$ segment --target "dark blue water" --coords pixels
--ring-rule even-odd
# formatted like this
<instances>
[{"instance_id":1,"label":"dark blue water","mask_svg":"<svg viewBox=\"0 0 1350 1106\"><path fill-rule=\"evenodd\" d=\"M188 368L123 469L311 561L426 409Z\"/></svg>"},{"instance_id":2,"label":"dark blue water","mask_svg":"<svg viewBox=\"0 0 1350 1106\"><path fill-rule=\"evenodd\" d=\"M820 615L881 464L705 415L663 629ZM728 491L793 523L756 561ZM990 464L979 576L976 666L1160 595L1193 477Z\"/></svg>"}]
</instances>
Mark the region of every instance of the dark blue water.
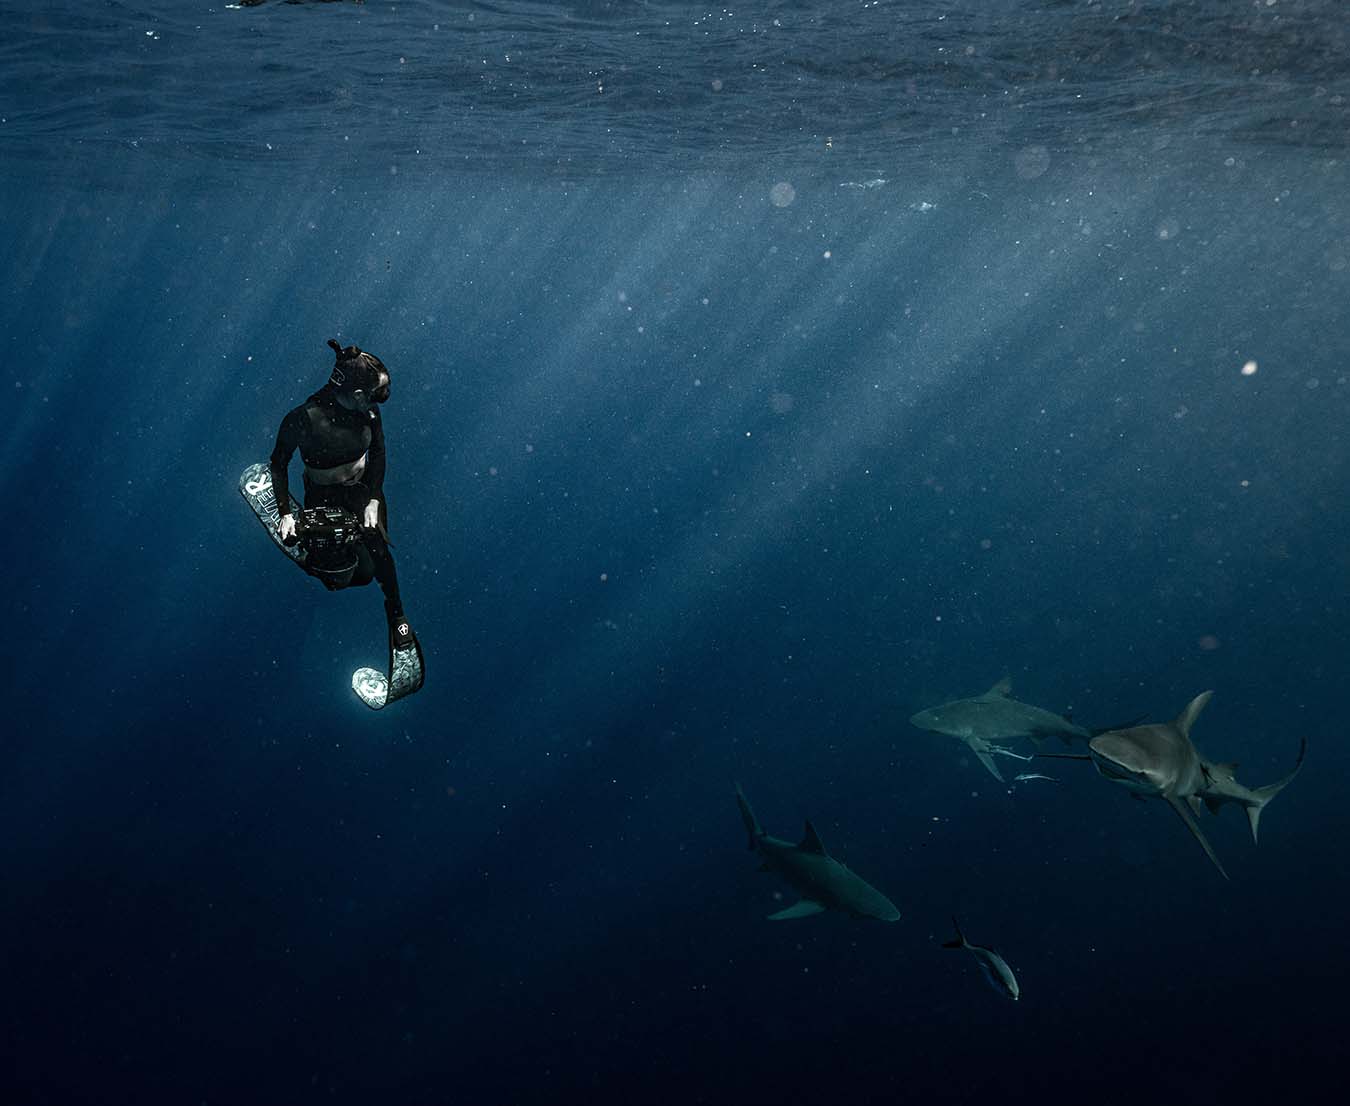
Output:
<instances>
[{"instance_id":1,"label":"dark blue water","mask_svg":"<svg viewBox=\"0 0 1350 1106\"><path fill-rule=\"evenodd\" d=\"M4 1102L672 1102L1309 1099L1336 1068L1343 949L1350 373L1350 42L1337 3L759 3L727 10L682 4L9 4L0 81L0 301L11 578L4 606ZM240 470L268 454L281 416L327 378L330 335L375 351L390 367L388 502L403 594L427 655L426 689L374 715L349 693L351 669L383 658L384 622L375 588L328 594L277 555L235 491ZM1264 816L1259 848L1235 809L1202 823L1233 878L1225 884L1162 802L1136 803L1085 764L1047 762L1060 785L999 786L956 742L909 726L916 709L981 691L1008 673L1018 696L1094 726L1175 715L1200 690L1216 692L1192 736L1254 785L1282 777L1307 737L1307 768ZM732 785L740 781L770 832L794 839L809 816L829 849L896 901L902 921L763 920L793 897L746 852ZM970 958L940 949L955 911L971 939L1000 948L1022 982L1016 1006L988 989Z\"/></svg>"}]
</instances>

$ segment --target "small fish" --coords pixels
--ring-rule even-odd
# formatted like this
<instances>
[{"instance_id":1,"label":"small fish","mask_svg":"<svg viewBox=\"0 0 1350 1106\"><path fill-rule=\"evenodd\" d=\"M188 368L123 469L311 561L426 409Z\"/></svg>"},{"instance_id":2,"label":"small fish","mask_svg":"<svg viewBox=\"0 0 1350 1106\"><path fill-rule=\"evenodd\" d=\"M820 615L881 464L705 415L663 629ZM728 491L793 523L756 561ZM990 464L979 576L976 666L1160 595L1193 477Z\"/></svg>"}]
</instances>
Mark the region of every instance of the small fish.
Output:
<instances>
[{"instance_id":1,"label":"small fish","mask_svg":"<svg viewBox=\"0 0 1350 1106\"><path fill-rule=\"evenodd\" d=\"M1047 775L1036 773L1023 773L1014 777L1014 782L1025 782L1033 780L1046 780L1052 782L1060 782L1055 778Z\"/></svg>"},{"instance_id":2,"label":"small fish","mask_svg":"<svg viewBox=\"0 0 1350 1106\"><path fill-rule=\"evenodd\" d=\"M1020 987L1011 969L1003 958L993 949L969 943L965 938L954 915L952 919L957 935L956 940L945 942L942 948L964 949L970 952L976 959L985 978L994 989L1015 1001L1020 998Z\"/></svg>"}]
</instances>

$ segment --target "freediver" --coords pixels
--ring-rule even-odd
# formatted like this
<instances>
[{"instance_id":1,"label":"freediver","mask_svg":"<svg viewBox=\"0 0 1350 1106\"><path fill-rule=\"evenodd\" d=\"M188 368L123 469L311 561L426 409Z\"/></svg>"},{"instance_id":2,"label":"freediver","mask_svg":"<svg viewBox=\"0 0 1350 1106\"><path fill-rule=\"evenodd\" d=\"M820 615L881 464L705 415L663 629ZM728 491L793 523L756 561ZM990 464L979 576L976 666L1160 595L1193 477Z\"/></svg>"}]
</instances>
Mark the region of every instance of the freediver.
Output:
<instances>
[{"instance_id":1,"label":"freediver","mask_svg":"<svg viewBox=\"0 0 1350 1106\"><path fill-rule=\"evenodd\" d=\"M335 363L328 382L283 418L269 462L274 494L283 511L289 503L289 461L298 448L303 462L304 507L335 507L348 511L360 523L360 540L353 544L357 561L354 571L336 574L313 571L332 590L379 581L394 648L412 643L414 637L403 612L395 565L389 546L387 506L384 493L386 450L380 406L390 397L390 375L382 360L354 345L344 347L331 338L327 343L335 352ZM281 515L277 530L287 544L297 539L297 522L290 512Z\"/></svg>"}]
</instances>

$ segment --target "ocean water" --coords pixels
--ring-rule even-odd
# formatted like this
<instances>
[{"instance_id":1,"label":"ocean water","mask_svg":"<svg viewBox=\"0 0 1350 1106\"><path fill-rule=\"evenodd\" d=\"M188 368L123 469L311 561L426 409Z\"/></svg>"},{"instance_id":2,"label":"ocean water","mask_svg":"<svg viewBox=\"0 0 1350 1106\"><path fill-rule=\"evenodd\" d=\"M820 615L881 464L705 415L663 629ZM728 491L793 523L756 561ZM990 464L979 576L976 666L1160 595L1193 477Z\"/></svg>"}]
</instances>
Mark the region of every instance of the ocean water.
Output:
<instances>
[{"instance_id":1,"label":"ocean water","mask_svg":"<svg viewBox=\"0 0 1350 1106\"><path fill-rule=\"evenodd\" d=\"M1350 338L1350 25L1336 0L1122 2L432 3L18 2L0 11L0 338L11 427L0 446L10 477L1 817L4 1103L1077 1102L1316 1100L1338 1069L1344 952ZM377 715L350 694L350 671L385 654L378 590L326 593L276 554L235 490L240 471L268 454L281 416L327 378L330 336L373 350L390 366L388 505L405 603L427 654L426 688ZM1007 674L1017 696L1095 727L1175 716L1198 691L1215 691L1192 736L1254 786L1283 777L1307 738L1306 768L1264 815L1259 848L1235 809L1201 823L1232 877L1225 883L1162 802L1135 802L1086 763L1031 761L1058 783L998 784L958 742L910 726L917 709L982 691ZM733 784L739 781L769 832L795 840L809 817L829 850L895 900L902 920L764 920L795 897L746 850ZM1020 1002L993 993L969 957L944 950L953 916L1018 972Z\"/></svg>"}]
</instances>

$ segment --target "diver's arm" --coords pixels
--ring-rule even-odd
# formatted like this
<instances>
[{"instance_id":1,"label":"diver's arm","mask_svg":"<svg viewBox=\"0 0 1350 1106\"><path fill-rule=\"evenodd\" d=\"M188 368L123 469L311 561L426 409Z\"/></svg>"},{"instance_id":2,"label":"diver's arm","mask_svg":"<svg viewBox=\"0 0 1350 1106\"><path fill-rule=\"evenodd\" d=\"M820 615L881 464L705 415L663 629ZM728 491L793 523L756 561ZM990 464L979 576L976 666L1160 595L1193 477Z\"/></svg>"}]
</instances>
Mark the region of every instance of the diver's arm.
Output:
<instances>
[{"instance_id":1,"label":"diver's arm","mask_svg":"<svg viewBox=\"0 0 1350 1106\"><path fill-rule=\"evenodd\" d=\"M372 410L371 439L368 451L364 482L374 498L383 500L383 487L386 470L386 449L382 418L378 410Z\"/></svg>"},{"instance_id":2,"label":"diver's arm","mask_svg":"<svg viewBox=\"0 0 1350 1106\"><path fill-rule=\"evenodd\" d=\"M302 441L305 416L302 408L295 408L286 415L278 432L275 445L269 460L273 491L282 520L280 524L283 538L294 533L294 519L290 512L289 480L288 473L289 461Z\"/></svg>"},{"instance_id":3,"label":"diver's arm","mask_svg":"<svg viewBox=\"0 0 1350 1106\"><path fill-rule=\"evenodd\" d=\"M384 498L383 486L386 469L386 450L382 419L378 411L371 411L374 416L371 422L371 439L367 455L367 461L364 482L372 497L366 506L363 521L366 526L374 528L378 523L380 505Z\"/></svg>"}]
</instances>

